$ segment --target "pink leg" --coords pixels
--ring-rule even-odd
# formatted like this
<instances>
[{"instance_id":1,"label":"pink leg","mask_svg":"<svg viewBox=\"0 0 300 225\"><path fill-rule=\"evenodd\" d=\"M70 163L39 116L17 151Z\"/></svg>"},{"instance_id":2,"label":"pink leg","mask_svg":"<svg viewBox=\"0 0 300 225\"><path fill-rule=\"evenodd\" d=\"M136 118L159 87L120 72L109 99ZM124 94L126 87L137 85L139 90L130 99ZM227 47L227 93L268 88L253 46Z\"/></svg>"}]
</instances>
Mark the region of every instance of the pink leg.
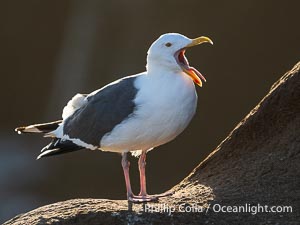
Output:
<instances>
[{"instance_id":1,"label":"pink leg","mask_svg":"<svg viewBox=\"0 0 300 225\"><path fill-rule=\"evenodd\" d=\"M140 192L138 196L136 196L142 199L146 199L146 201L152 201L156 200L160 197L169 196L167 195L172 195L172 192L167 192L160 194L153 195L149 195L147 194L146 183L146 175L145 171L146 163L146 155L147 151L142 151L142 153L140 157L138 162L140 175Z\"/></svg>"},{"instance_id":2,"label":"pink leg","mask_svg":"<svg viewBox=\"0 0 300 225\"><path fill-rule=\"evenodd\" d=\"M130 163L127 158L127 153L123 153L122 156L122 164L125 180L127 192L127 197L128 201L139 203L153 201L157 200L160 196L161 197L173 194L171 192L167 192L159 195L148 195L146 189L146 178L145 174L146 156L146 151L143 151L142 155L140 157L139 161L140 179L140 183L141 189L139 195L137 196L133 194L131 187L129 172Z\"/></svg>"},{"instance_id":3,"label":"pink leg","mask_svg":"<svg viewBox=\"0 0 300 225\"><path fill-rule=\"evenodd\" d=\"M135 196L133 193L131 187L129 172L130 163L127 158L127 153L123 153L122 156L122 164L125 180L127 192L127 197L128 201L139 203L144 202L151 201L154 199L143 196L145 197Z\"/></svg>"},{"instance_id":4,"label":"pink leg","mask_svg":"<svg viewBox=\"0 0 300 225\"><path fill-rule=\"evenodd\" d=\"M146 162L146 151L143 151L141 155L140 156L138 163L140 176L140 191L139 196L147 196L146 185L146 176L145 172Z\"/></svg>"},{"instance_id":5,"label":"pink leg","mask_svg":"<svg viewBox=\"0 0 300 225\"><path fill-rule=\"evenodd\" d=\"M122 160L121 162L123 169L125 180L126 187L127 191L127 197L129 201L129 198L133 197L133 195L131 187L129 172L130 163L127 159L127 153L122 153Z\"/></svg>"}]
</instances>

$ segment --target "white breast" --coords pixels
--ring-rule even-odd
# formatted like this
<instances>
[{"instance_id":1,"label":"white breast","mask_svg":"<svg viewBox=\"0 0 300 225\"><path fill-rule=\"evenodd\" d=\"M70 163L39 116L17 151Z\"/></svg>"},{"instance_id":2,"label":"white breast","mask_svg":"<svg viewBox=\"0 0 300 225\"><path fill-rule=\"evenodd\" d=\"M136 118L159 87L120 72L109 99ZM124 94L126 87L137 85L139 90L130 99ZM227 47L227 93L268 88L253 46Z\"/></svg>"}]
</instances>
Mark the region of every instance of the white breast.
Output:
<instances>
[{"instance_id":1,"label":"white breast","mask_svg":"<svg viewBox=\"0 0 300 225\"><path fill-rule=\"evenodd\" d=\"M137 109L131 117L115 127L111 132L103 137L100 144L102 150L107 151L123 152L124 151L146 150L161 145L170 141L183 131L189 123L196 111L197 100L197 96L195 91L195 87L192 80L187 76L183 74L166 74L159 76L143 75L136 79L135 85L139 90L134 103L137 105Z\"/></svg>"}]
</instances>

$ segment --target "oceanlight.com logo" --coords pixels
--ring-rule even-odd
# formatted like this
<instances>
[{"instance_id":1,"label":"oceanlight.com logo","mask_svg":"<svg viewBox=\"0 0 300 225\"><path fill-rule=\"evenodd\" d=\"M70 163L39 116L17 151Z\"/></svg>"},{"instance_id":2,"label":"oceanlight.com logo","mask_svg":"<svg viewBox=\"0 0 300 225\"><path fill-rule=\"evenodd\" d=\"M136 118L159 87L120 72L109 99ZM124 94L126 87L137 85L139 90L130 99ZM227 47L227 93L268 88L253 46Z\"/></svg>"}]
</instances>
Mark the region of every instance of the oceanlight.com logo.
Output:
<instances>
[{"instance_id":1,"label":"oceanlight.com logo","mask_svg":"<svg viewBox=\"0 0 300 225\"><path fill-rule=\"evenodd\" d=\"M292 213L292 206L283 206L277 205L279 206L274 206L262 205L258 203L257 205L246 204L244 205L233 205L235 206L226 205L214 204L210 207L212 207L212 211L218 213L218 212L227 213L252 213L250 214L255 215L258 213Z\"/></svg>"},{"instance_id":2,"label":"oceanlight.com logo","mask_svg":"<svg viewBox=\"0 0 300 225\"><path fill-rule=\"evenodd\" d=\"M165 213L169 215L175 212L184 213L206 213L210 212L217 213L249 213L255 215L258 213L292 213L292 206L280 206L282 205L272 206L259 204L259 203L255 205L251 204L237 205L229 205L213 204L209 204L205 207L197 204L190 204L184 203L176 206L165 204L154 204L156 205L146 204L144 210L145 212L156 213Z\"/></svg>"}]
</instances>

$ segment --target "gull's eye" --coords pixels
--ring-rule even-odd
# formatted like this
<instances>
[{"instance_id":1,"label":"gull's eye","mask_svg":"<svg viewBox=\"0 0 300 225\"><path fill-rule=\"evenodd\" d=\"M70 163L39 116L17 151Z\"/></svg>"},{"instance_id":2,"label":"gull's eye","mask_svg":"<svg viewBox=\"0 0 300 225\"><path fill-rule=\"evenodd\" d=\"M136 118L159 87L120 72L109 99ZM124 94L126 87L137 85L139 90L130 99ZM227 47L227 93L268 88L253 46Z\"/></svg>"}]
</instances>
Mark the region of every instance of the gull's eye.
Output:
<instances>
[{"instance_id":1,"label":"gull's eye","mask_svg":"<svg viewBox=\"0 0 300 225\"><path fill-rule=\"evenodd\" d=\"M169 42L164 45L167 47L169 47L173 45Z\"/></svg>"}]
</instances>

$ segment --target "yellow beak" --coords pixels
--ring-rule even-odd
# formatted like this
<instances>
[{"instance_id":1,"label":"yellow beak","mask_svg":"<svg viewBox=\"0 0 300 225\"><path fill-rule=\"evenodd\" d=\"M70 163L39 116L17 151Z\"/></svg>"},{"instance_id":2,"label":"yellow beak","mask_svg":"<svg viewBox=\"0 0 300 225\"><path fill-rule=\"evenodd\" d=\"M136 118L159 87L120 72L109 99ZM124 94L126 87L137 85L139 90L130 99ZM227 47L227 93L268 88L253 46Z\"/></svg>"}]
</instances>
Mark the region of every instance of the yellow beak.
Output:
<instances>
[{"instance_id":1,"label":"yellow beak","mask_svg":"<svg viewBox=\"0 0 300 225\"><path fill-rule=\"evenodd\" d=\"M205 43L209 43L213 45L213 41L209 38L204 36L199 37L191 40L193 41L185 47L191 47Z\"/></svg>"}]
</instances>

